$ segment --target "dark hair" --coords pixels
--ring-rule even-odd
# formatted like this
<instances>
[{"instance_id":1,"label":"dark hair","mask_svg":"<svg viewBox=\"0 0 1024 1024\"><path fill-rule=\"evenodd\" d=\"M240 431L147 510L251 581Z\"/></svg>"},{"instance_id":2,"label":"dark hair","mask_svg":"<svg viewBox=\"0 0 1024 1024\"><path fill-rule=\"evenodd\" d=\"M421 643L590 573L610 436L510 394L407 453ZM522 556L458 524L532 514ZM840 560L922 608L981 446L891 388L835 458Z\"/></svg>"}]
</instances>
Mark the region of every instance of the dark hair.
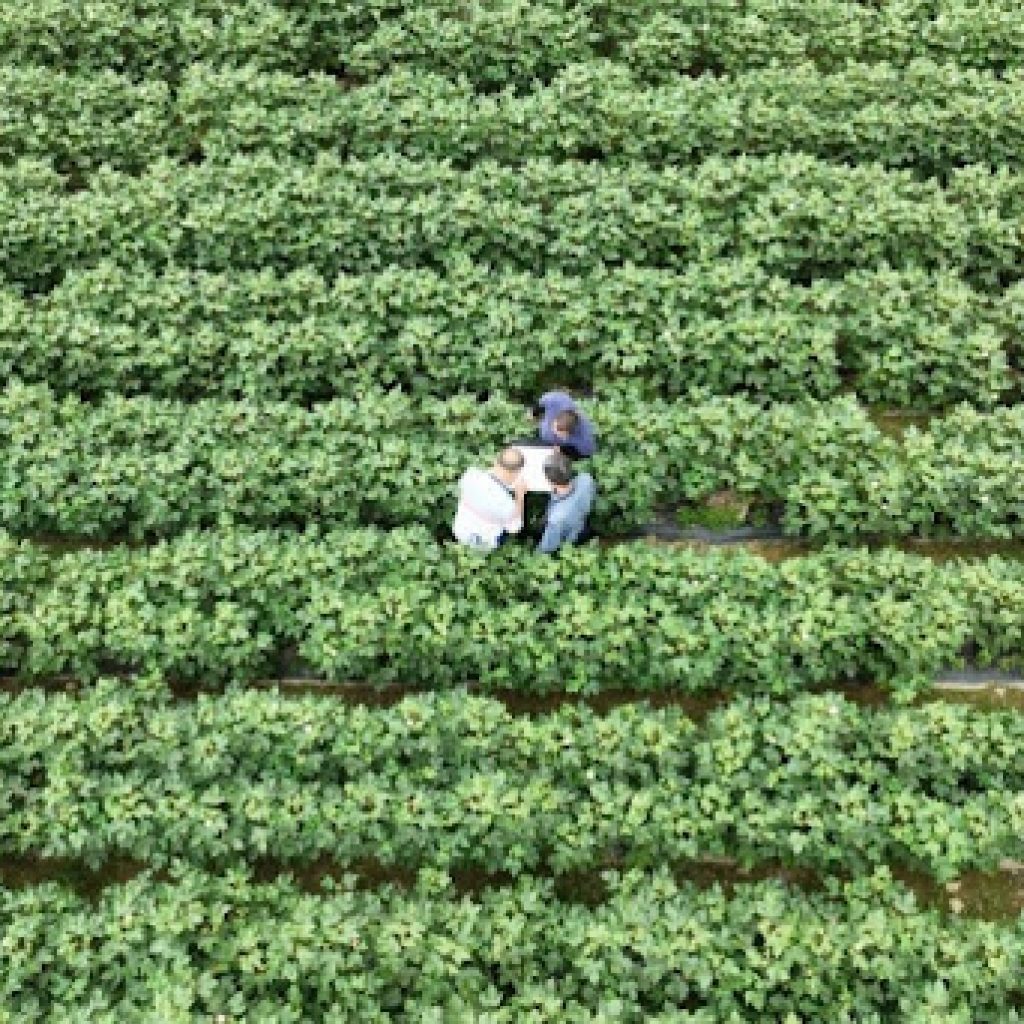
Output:
<instances>
[{"instance_id":1,"label":"dark hair","mask_svg":"<svg viewBox=\"0 0 1024 1024\"><path fill-rule=\"evenodd\" d=\"M566 433L571 433L575 431L579 425L580 419L579 415L573 410L564 410L556 415L553 420L553 427L557 430Z\"/></svg>"},{"instance_id":2,"label":"dark hair","mask_svg":"<svg viewBox=\"0 0 1024 1024\"><path fill-rule=\"evenodd\" d=\"M543 467L546 478L554 485L563 486L569 484L574 478L574 471L571 461L562 453L556 450L546 459Z\"/></svg>"},{"instance_id":3,"label":"dark hair","mask_svg":"<svg viewBox=\"0 0 1024 1024\"><path fill-rule=\"evenodd\" d=\"M498 464L505 470L511 472L521 470L525 462L525 459L522 452L517 448L510 446L501 451L498 458Z\"/></svg>"}]
</instances>

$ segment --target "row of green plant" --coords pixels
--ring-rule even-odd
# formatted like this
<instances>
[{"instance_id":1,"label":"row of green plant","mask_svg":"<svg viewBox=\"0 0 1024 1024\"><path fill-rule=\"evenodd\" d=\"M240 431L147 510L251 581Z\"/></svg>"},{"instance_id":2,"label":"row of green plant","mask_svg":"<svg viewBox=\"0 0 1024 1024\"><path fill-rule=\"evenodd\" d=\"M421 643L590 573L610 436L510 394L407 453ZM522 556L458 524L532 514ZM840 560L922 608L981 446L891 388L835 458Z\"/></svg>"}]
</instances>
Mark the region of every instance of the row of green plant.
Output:
<instances>
[{"instance_id":1,"label":"row of green plant","mask_svg":"<svg viewBox=\"0 0 1024 1024\"><path fill-rule=\"evenodd\" d=\"M799 287L767 272L754 258L697 264L679 273L648 268L622 267L583 275L500 273L463 259L445 271L393 269L326 280L311 268L278 275L264 271L212 273L173 267L163 272L108 263L69 274L54 291L34 299L0 290L0 378L49 384L58 394L140 394L179 399L250 397L265 400L319 402L374 385L438 394L491 391L497 381L513 397L531 400L553 381L600 388L633 380L654 396L679 397L703 390L775 401L833 397L852 385L860 399L893 407L937 409L962 400L986 409L1016 393L1018 386L1009 361L1020 361L1020 287L993 299L971 288L951 272L873 270Z\"/></svg>"},{"instance_id":2,"label":"row of green plant","mask_svg":"<svg viewBox=\"0 0 1024 1024\"><path fill-rule=\"evenodd\" d=\"M202 61L298 72L329 71L366 81L398 68L416 68L448 75L464 75L483 87L528 86L553 76L566 65L611 54L655 81L703 71L734 72L775 63L794 64L810 61L827 70L842 67L848 60L906 62L921 57L979 68L1019 68L1024 62L1016 0L904 0L879 7L840 0L654 0L588 0L584 2L512 0L471 4L455 0L304 3L251 1L228 8L214 0L147 0L145 10L128 12L112 0L76 5L63 0L26 0L5 10L0 21L0 51L8 63L125 71L136 77L176 78L190 65Z\"/></svg>"},{"instance_id":3,"label":"row of green plant","mask_svg":"<svg viewBox=\"0 0 1024 1024\"><path fill-rule=\"evenodd\" d=\"M330 680L445 688L473 682L484 690L593 693L630 686L639 691L698 692L719 689L785 693L845 680L877 681L902 696L927 689L942 668L963 664L1019 666L1024 650L1024 565L1003 559L943 564L892 550L838 549L776 564L741 552L700 553L641 543L568 549L551 559L512 545L486 558L453 544L439 545L422 529L287 533L224 529L187 535L142 549L78 550L54 557L44 548L0 534L0 669L29 678L69 673L86 678L122 671L151 671L210 684L296 673Z\"/></svg>"},{"instance_id":4,"label":"row of green plant","mask_svg":"<svg viewBox=\"0 0 1024 1024\"><path fill-rule=\"evenodd\" d=\"M340 91L334 79L267 75L253 69L192 69L177 96L177 114L186 137L209 158L226 159L240 152L268 149L286 157L314 155L325 148L364 158L391 148L417 158L449 158L463 162L489 158L518 163L528 156L609 161L695 162L710 157L801 151L829 159L912 167L924 173L942 174L967 162L1019 167L1024 136L1010 111L1024 109L1024 77L1016 72L1001 76L923 61L904 69L886 65L852 65L827 75L810 66L774 68L731 77L680 78L667 86L643 88L627 66L607 61L566 67L550 84L519 97L509 92L481 97L470 82L413 72L388 76L363 89ZM47 151L28 148L12 155L47 155Z\"/></svg>"},{"instance_id":5,"label":"row of green plant","mask_svg":"<svg viewBox=\"0 0 1024 1024\"><path fill-rule=\"evenodd\" d=\"M0 66L0 90L4 96L8 114L0 125L0 157L6 162L29 156L51 161L59 170L82 171L106 163L128 170L137 169L161 155L185 156L183 131L176 122L174 94L170 84L157 78L139 82L111 70L91 71L81 75L31 64L23 66Z\"/></svg>"},{"instance_id":6,"label":"row of green plant","mask_svg":"<svg viewBox=\"0 0 1024 1024\"><path fill-rule=\"evenodd\" d=\"M110 396L91 406L75 395L60 399L45 386L10 384L0 395L0 526L15 532L101 539L167 536L188 528L232 523L258 526L423 524L436 531L446 529L454 512L457 479L472 463L490 465L499 446L536 432L526 407L498 397L416 397L368 388L310 409L286 403L210 400L193 403ZM1020 450L1024 439L1024 406L1002 407L986 414L962 405L923 429L910 427L899 441L879 430L864 407L851 398L760 407L744 399L715 397L684 403L654 401L626 391L590 404L603 439L592 469L600 487L593 524L600 533L619 533L644 527L665 504L703 500L726 488L767 505L789 534L821 539L954 535L983 540L1024 537L1024 510L1019 487Z\"/></svg>"},{"instance_id":7,"label":"row of green plant","mask_svg":"<svg viewBox=\"0 0 1024 1024\"><path fill-rule=\"evenodd\" d=\"M0 51L8 62L82 69L111 68L139 77L159 76L174 81L192 64L203 61L297 71L324 70L359 78L371 78L405 65L437 71L469 74L482 84L528 84L536 77L548 76L567 63L590 59L633 38L654 11L674 9L663 1L639 4L632 0L590 0L550 3L509 0L483 5L450 0L359 2L297 3L293 0L251 1L229 9L216 0L148 0L143 11L126 12L122 5L102 0L80 7L63 0L29 0L5 12L0 22Z\"/></svg>"},{"instance_id":8,"label":"row of green plant","mask_svg":"<svg viewBox=\"0 0 1024 1024\"><path fill-rule=\"evenodd\" d=\"M7 228L0 242L0 259L7 280L38 290L50 287L69 270L110 257L125 265L179 263L206 270L292 269L309 264L325 275L400 266L444 267L461 256L494 265L537 272L556 268L578 274L601 266L633 264L682 269L696 261L728 256L756 256L767 269L802 281L880 265L959 269L969 282L995 288L1019 279L1024 246L1018 226L1024 211L1024 176L971 165L951 174L947 187L875 165L848 167L801 155L710 160L695 167L661 168L537 160L515 167L484 161L463 172L443 161L413 161L391 154L360 162L323 154L312 166L263 154L184 169L173 160L153 164L141 178L101 169L83 191L68 191L69 181L42 163L26 161L0 169L0 217Z\"/></svg>"},{"instance_id":9,"label":"row of green plant","mask_svg":"<svg viewBox=\"0 0 1024 1024\"><path fill-rule=\"evenodd\" d=\"M28 0L15 5L6 5L0 17L0 53L7 64L51 66L61 69L110 69L140 77L175 78L182 69L197 61L232 64L252 64L269 69L303 71L310 70L311 37L292 11L264 0L245 0L229 7L215 0L146 0L145 5L130 9L115 0L96 0L84 5L63 0Z\"/></svg>"},{"instance_id":10,"label":"row of green plant","mask_svg":"<svg viewBox=\"0 0 1024 1024\"><path fill-rule=\"evenodd\" d=\"M904 69L890 65L852 65L828 75L810 66L764 69L733 77L681 78L669 86L643 87L625 66L606 61L575 65L561 71L551 83L520 97L509 91L482 97L471 83L415 71L389 75L361 89L343 90L332 75L292 76L246 67L193 66L174 92L162 81L139 82L109 71L71 74L40 67L0 68L0 88L12 113L0 130L0 159L33 157L52 161L58 169L88 171L104 163L137 172L160 157L230 159L241 153L269 151L286 158L311 158L324 149L363 159L387 150L418 158L450 158L461 163L487 158L516 163L530 157L611 161L694 162L714 156L802 151L828 159L879 162L939 175L967 162L1018 167L1024 139L1012 111L1024 108L1024 78L1019 71L1002 76L923 61Z\"/></svg>"},{"instance_id":11,"label":"row of green plant","mask_svg":"<svg viewBox=\"0 0 1024 1024\"><path fill-rule=\"evenodd\" d=\"M968 868L994 870L1003 858L1024 854L1023 715L935 705L918 710L866 712L834 695L798 698L792 705L740 698L698 727L680 711L629 705L603 716L576 706L540 718L512 717L500 703L459 693L410 698L387 710L347 706L329 697L294 700L271 692L243 691L190 704L170 704L159 682L160 700L141 699L116 680L82 697L0 696L0 735L7 800L0 823L0 853L102 862L128 856L161 866L177 858L205 864L263 857L289 862L329 857L342 866L375 860L386 866L427 866L517 873L547 869L560 873L619 863L640 867L726 854L750 865L768 860L829 871L898 863L948 881Z\"/></svg>"},{"instance_id":12,"label":"row of green plant","mask_svg":"<svg viewBox=\"0 0 1024 1024\"><path fill-rule=\"evenodd\" d=\"M617 55L638 74L654 81L670 80L681 72L693 74L705 71L733 74L758 67L812 63L824 70L840 69L850 61L906 63L922 57L967 67L1002 70L1020 67L1024 61L1024 41L1015 0L900 0L878 4L830 0L685 0L666 10L653 10L632 39L624 42Z\"/></svg>"},{"instance_id":13,"label":"row of green plant","mask_svg":"<svg viewBox=\"0 0 1024 1024\"><path fill-rule=\"evenodd\" d=\"M879 5L832 0L693 0L587 4L588 11L564 2L512 3L401 5L406 9L347 51L338 46L347 70L364 81L396 67L414 67L451 75L464 75L482 86L528 85L556 74L564 65L609 54L654 82L707 72L731 73L778 64L813 63L823 69L840 69L850 61L906 63L920 57L972 67L1006 69L1024 65L1024 45L1016 0L900 0Z\"/></svg>"},{"instance_id":14,"label":"row of green plant","mask_svg":"<svg viewBox=\"0 0 1024 1024\"><path fill-rule=\"evenodd\" d=\"M306 1021L425 1022L681 1024L819 1020L847 1024L898 1019L911 1024L1012 1024L1021 1020L1024 926L950 918L918 906L913 896L884 871L809 894L774 880L739 886L731 892L676 882L668 871L607 873L604 899L592 904L566 899L549 880L524 879L470 896L458 892L444 873L421 871L412 887L361 888L353 877L334 882L322 893L304 893L289 879L256 884L243 868L216 877L179 865L165 881L144 876L104 891L95 903L55 884L0 891L5 969L0 979L0 1022L57 1019L76 1024L158 1019L165 1024L236 1020L262 1024Z\"/></svg>"}]
</instances>

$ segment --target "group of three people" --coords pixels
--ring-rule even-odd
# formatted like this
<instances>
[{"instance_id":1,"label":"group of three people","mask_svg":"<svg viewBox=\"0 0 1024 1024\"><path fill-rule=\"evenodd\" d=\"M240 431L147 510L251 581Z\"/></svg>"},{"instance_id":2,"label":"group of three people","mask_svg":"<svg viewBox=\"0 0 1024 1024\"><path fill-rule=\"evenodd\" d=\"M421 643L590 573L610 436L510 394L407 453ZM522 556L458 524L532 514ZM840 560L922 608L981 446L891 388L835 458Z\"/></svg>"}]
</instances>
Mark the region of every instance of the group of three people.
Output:
<instances>
[{"instance_id":1,"label":"group of three people","mask_svg":"<svg viewBox=\"0 0 1024 1024\"><path fill-rule=\"evenodd\" d=\"M546 450L542 473L546 486L532 488L550 493L538 549L541 553L553 553L564 544L575 544L585 535L586 525L596 494L596 487L592 476L587 472L576 473L573 462L591 457L596 451L595 429L568 394L556 391L542 395L534 411L539 420L538 434L540 443ZM504 448L490 470L474 468L467 470L459 480L459 503L452 529L455 537L462 544L484 551L495 550L511 535L520 533L524 525L526 493L532 489L524 474L526 459L523 448L538 444L533 440Z\"/></svg>"}]
</instances>

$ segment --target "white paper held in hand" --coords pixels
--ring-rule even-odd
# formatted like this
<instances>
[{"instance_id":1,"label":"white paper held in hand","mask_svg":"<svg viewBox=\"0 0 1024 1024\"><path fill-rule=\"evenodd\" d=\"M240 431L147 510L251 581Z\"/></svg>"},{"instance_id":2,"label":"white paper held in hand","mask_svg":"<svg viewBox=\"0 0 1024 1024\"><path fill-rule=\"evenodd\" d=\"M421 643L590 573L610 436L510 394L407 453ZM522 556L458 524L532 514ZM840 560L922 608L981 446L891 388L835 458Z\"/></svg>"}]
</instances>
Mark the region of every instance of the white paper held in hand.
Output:
<instances>
[{"instance_id":1,"label":"white paper held in hand","mask_svg":"<svg viewBox=\"0 0 1024 1024\"><path fill-rule=\"evenodd\" d=\"M524 465L520 475L526 482L528 491L551 493L552 486L544 474L543 467L546 460L555 450L554 446L536 445L516 445L517 450L521 452L524 458Z\"/></svg>"}]
</instances>

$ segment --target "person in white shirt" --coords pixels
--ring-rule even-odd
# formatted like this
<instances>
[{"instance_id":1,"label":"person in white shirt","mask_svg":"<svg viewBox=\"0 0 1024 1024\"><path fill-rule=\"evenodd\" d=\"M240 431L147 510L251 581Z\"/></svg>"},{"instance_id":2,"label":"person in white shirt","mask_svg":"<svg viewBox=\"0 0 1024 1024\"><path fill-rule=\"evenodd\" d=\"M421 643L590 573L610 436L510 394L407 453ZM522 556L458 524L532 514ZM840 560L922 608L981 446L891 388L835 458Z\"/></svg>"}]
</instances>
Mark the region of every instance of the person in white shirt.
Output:
<instances>
[{"instance_id":1,"label":"person in white shirt","mask_svg":"<svg viewBox=\"0 0 1024 1024\"><path fill-rule=\"evenodd\" d=\"M455 537L460 543L479 550L488 551L496 549L509 534L519 533L522 529L526 484L521 475L525 459L518 449L509 447L503 450L490 470L470 468L461 476L459 483L459 503L452 529Z\"/></svg>"}]
</instances>

